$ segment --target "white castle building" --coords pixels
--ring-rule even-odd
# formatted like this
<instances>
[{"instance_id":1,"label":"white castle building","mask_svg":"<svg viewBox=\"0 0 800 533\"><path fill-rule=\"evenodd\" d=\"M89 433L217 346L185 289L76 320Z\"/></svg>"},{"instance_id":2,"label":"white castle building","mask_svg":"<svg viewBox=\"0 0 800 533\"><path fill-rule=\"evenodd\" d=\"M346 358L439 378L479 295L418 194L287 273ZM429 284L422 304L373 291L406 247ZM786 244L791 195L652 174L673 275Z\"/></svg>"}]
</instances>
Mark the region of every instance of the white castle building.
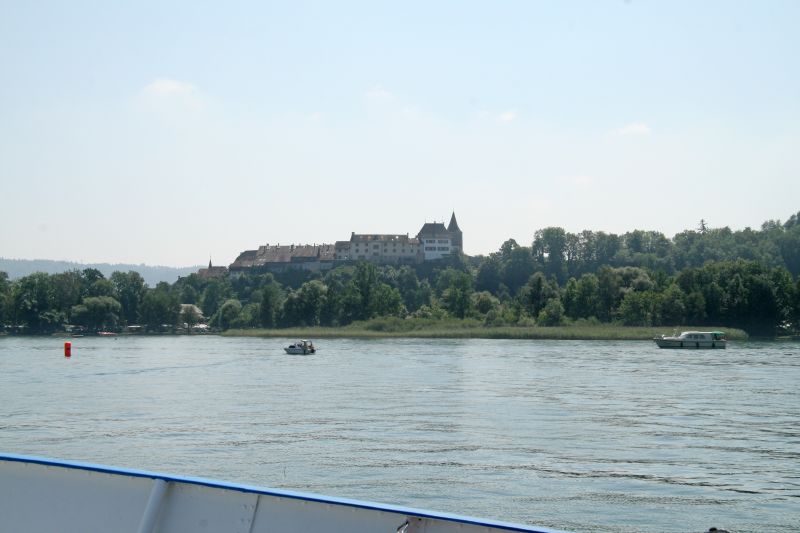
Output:
<instances>
[{"instance_id":1,"label":"white castle building","mask_svg":"<svg viewBox=\"0 0 800 533\"><path fill-rule=\"evenodd\" d=\"M243 251L229 267L231 275L236 276L252 270L277 272L295 269L319 271L331 269L337 264L362 260L380 264L412 264L441 259L453 254L463 251L463 235L453 213L447 227L441 222L425 223L415 237L411 237L407 234L358 234L353 232L349 240L338 241L334 244L297 245L265 245L256 250Z\"/></svg>"}]
</instances>

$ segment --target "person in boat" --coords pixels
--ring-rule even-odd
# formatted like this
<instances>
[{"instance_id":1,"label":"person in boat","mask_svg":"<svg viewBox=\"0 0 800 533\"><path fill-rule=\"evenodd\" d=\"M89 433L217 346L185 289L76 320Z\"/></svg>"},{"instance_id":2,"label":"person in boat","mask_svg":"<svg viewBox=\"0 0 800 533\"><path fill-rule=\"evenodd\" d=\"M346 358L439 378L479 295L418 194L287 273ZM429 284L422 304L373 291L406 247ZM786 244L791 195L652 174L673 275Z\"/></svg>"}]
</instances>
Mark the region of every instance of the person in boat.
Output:
<instances>
[{"instance_id":1,"label":"person in boat","mask_svg":"<svg viewBox=\"0 0 800 533\"><path fill-rule=\"evenodd\" d=\"M314 354L315 352L315 348L313 344L313 342L309 342L308 347L309 353Z\"/></svg>"}]
</instances>

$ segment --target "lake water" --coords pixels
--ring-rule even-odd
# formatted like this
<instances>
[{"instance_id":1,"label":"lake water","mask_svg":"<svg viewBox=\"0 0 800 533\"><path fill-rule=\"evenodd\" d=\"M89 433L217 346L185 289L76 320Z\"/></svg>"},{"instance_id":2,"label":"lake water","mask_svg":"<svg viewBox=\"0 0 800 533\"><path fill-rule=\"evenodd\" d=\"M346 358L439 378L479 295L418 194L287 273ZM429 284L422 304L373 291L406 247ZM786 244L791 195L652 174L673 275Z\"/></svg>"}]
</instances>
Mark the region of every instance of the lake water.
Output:
<instances>
[{"instance_id":1,"label":"lake water","mask_svg":"<svg viewBox=\"0 0 800 533\"><path fill-rule=\"evenodd\" d=\"M165 337L74 338L72 359L63 358L63 339L0 337L0 451L82 461L311 492L579 531L651 532L706 531L711 525L741 532L800 532L800 345L796 343L734 343L726 350L704 351L660 350L651 342L468 340L319 340L320 352L309 357L284 355L285 339Z\"/></svg>"}]
</instances>

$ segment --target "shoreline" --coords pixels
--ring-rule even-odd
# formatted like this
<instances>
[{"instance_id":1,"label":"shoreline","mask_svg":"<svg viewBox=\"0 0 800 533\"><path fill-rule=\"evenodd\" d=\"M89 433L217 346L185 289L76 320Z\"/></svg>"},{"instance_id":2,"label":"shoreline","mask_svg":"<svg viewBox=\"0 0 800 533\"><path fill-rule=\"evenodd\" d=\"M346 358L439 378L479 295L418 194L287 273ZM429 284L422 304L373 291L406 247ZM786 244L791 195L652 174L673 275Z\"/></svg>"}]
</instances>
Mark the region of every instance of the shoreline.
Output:
<instances>
[{"instance_id":1,"label":"shoreline","mask_svg":"<svg viewBox=\"0 0 800 533\"><path fill-rule=\"evenodd\" d=\"M465 327L426 327L398 330L374 328L369 323L362 325L339 327L320 327L273 329L233 329L221 333L222 336L241 337L286 338L307 338L311 339L328 338L384 338L459 339L467 338L482 339L553 340L627 340L648 341L663 334L671 334L670 328L620 326L566 326L544 327L531 326ZM677 329L682 331L693 330L706 331L720 329L725 332L728 340L742 341L750 338L744 331L733 328L707 328L686 327Z\"/></svg>"},{"instance_id":2,"label":"shoreline","mask_svg":"<svg viewBox=\"0 0 800 533\"><path fill-rule=\"evenodd\" d=\"M37 335L2 332L0 337L13 337L46 336L66 339L91 338L184 336L201 337L206 336L308 339L339 338L370 339L395 338L422 339L494 339L527 340L617 340L650 341L657 337L671 334L675 331L723 331L729 341L755 340L797 342L800 338L790 337L754 337L739 329L713 326L685 326L670 328L602 325L536 326L486 326L479 323L461 323L457 321L433 322L375 320L339 327L316 327L233 329L220 332L188 333L183 331L167 332L121 332L106 336L93 334L73 335L63 332Z\"/></svg>"}]
</instances>

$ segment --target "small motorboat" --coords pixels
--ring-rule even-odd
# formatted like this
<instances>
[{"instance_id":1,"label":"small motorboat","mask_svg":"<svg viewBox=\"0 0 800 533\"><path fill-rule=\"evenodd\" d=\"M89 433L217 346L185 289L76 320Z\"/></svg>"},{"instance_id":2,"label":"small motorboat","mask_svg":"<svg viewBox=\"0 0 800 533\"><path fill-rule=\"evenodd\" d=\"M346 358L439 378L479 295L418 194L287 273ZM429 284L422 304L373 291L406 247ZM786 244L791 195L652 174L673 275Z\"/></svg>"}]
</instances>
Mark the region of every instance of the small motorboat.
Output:
<instances>
[{"instance_id":1,"label":"small motorboat","mask_svg":"<svg viewBox=\"0 0 800 533\"><path fill-rule=\"evenodd\" d=\"M304 340L300 340L284 348L287 354L298 355L306 355L313 354L317 351L312 341Z\"/></svg>"},{"instance_id":2,"label":"small motorboat","mask_svg":"<svg viewBox=\"0 0 800 533\"><path fill-rule=\"evenodd\" d=\"M727 341L723 332L717 331L706 332L694 331L687 331L677 335L669 336L663 335L653 339L660 348L695 349L722 349L726 348Z\"/></svg>"}]
</instances>

